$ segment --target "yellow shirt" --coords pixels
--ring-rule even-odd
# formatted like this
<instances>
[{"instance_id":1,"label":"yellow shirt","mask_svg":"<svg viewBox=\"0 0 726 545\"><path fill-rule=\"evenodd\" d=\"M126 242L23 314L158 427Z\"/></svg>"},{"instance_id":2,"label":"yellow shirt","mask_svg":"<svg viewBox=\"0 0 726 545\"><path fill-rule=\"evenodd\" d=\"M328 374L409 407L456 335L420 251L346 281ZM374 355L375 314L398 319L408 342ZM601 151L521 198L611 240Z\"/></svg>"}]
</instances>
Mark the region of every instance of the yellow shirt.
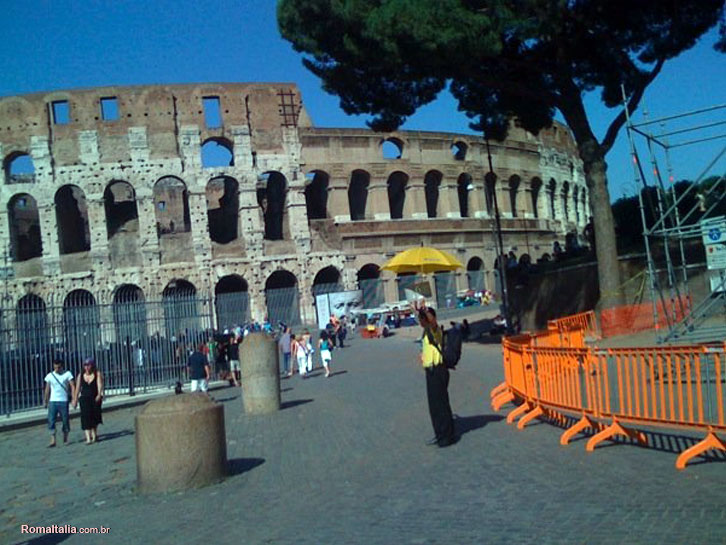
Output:
<instances>
[{"instance_id":1,"label":"yellow shirt","mask_svg":"<svg viewBox=\"0 0 726 545\"><path fill-rule=\"evenodd\" d=\"M429 342L428 334L425 333L422 342L422 359L423 367L426 368L432 367L443 363L443 357L437 348ZM433 338L440 348L442 347L443 334L440 328L430 330Z\"/></svg>"}]
</instances>

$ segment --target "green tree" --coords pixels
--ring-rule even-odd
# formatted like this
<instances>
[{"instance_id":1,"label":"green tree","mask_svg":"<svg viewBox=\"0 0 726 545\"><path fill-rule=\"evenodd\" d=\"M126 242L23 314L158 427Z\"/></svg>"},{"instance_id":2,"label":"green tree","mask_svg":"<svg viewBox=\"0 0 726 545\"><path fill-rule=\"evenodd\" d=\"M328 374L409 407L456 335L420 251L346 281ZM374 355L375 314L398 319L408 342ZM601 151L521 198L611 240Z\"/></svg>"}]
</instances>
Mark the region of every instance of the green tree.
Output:
<instances>
[{"instance_id":1,"label":"green tree","mask_svg":"<svg viewBox=\"0 0 726 545\"><path fill-rule=\"evenodd\" d=\"M342 107L349 114L372 114L371 128L392 131L424 104L431 102L447 84L460 107L473 121L471 127L483 131L487 137L504 138L510 119L515 116L524 128L534 133L550 125L558 110L571 129L582 160L592 203L600 277L601 306L617 305L619 280L615 235L607 185L605 157L625 121L625 112L617 113L601 141L594 135L583 100L585 94L599 89L603 103L612 109L621 105L621 83L625 89L631 111L637 107L647 86L655 79L665 62L694 45L698 38L721 21L718 49L726 51L726 36L723 0L666 0L662 1L582 0L278 0L278 20L282 35L304 54L303 64L322 79L324 89L340 97Z\"/></svg>"}]
</instances>

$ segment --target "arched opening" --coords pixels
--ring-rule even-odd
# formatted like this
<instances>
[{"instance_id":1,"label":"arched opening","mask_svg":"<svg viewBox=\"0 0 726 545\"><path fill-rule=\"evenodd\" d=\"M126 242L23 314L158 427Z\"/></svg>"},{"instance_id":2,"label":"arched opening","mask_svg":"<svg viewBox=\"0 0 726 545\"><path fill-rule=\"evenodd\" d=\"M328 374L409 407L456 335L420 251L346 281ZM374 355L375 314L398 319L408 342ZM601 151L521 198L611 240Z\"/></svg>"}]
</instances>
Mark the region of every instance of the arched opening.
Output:
<instances>
[{"instance_id":1,"label":"arched opening","mask_svg":"<svg viewBox=\"0 0 726 545\"><path fill-rule=\"evenodd\" d=\"M539 195L542 185L542 180L536 177L531 180L530 189L532 204L532 208L535 219L539 217L538 210L538 201Z\"/></svg>"},{"instance_id":2,"label":"arched opening","mask_svg":"<svg viewBox=\"0 0 726 545\"><path fill-rule=\"evenodd\" d=\"M84 193L79 187L72 185L63 185L55 194L55 206L60 254L62 255L90 251L90 235L88 221L88 212Z\"/></svg>"},{"instance_id":3,"label":"arched opening","mask_svg":"<svg viewBox=\"0 0 726 545\"><path fill-rule=\"evenodd\" d=\"M264 238L267 240L283 240L284 236L283 225L287 188L286 178L280 172L272 171L263 174L258 181L257 192L257 200L263 215L264 225Z\"/></svg>"},{"instance_id":4,"label":"arched opening","mask_svg":"<svg viewBox=\"0 0 726 545\"><path fill-rule=\"evenodd\" d=\"M564 182L562 186L561 198L562 198L563 219L566 221L569 221L569 200L568 202L569 196L569 182Z\"/></svg>"},{"instance_id":5,"label":"arched opening","mask_svg":"<svg viewBox=\"0 0 726 545\"><path fill-rule=\"evenodd\" d=\"M547 189L548 198L550 206L550 219L556 219L556 181L551 178L548 184Z\"/></svg>"},{"instance_id":6,"label":"arched opening","mask_svg":"<svg viewBox=\"0 0 726 545\"><path fill-rule=\"evenodd\" d=\"M70 360L77 362L95 354L100 342L100 317L99 310L94 297L89 291L78 289L70 292L65 298L63 305L63 316L65 351Z\"/></svg>"},{"instance_id":7,"label":"arched opening","mask_svg":"<svg viewBox=\"0 0 726 545\"><path fill-rule=\"evenodd\" d=\"M217 318L217 326L220 330L249 322L250 315L248 285L247 281L239 275L232 274L220 278L215 287L215 307Z\"/></svg>"},{"instance_id":8,"label":"arched opening","mask_svg":"<svg viewBox=\"0 0 726 545\"><path fill-rule=\"evenodd\" d=\"M520 184L521 180L519 176L515 175L510 177L508 185L509 197L512 217L518 217L517 201L517 197Z\"/></svg>"},{"instance_id":9,"label":"arched opening","mask_svg":"<svg viewBox=\"0 0 726 545\"><path fill-rule=\"evenodd\" d=\"M466 155L468 150L467 144L461 141L457 141L452 144L451 151L454 159L458 161L463 161L466 159Z\"/></svg>"},{"instance_id":10,"label":"arched opening","mask_svg":"<svg viewBox=\"0 0 726 545\"><path fill-rule=\"evenodd\" d=\"M370 184L370 176L368 172L361 170L354 170L351 175L350 184L348 189L349 211L350 209L351 220L356 221L365 219L369 182Z\"/></svg>"},{"instance_id":11,"label":"arched opening","mask_svg":"<svg viewBox=\"0 0 726 545\"><path fill-rule=\"evenodd\" d=\"M288 271L283 270L279 270L272 273L268 278L265 284L265 293L268 321L272 324L283 322L289 325L300 323L299 304L299 295L296 276Z\"/></svg>"},{"instance_id":12,"label":"arched opening","mask_svg":"<svg viewBox=\"0 0 726 545\"><path fill-rule=\"evenodd\" d=\"M18 344L22 347L25 354L32 355L42 353L46 347L50 344L48 323L45 303L43 299L37 295L33 294L28 294L19 299L16 309L16 323L18 338ZM43 362L47 364L51 362Z\"/></svg>"},{"instance_id":13,"label":"arched opening","mask_svg":"<svg viewBox=\"0 0 726 545\"><path fill-rule=\"evenodd\" d=\"M207 212L210 237L212 241L222 244L226 244L236 239L238 235L239 193L238 183L234 178L227 176L220 176L210 180L206 187Z\"/></svg>"},{"instance_id":14,"label":"arched opening","mask_svg":"<svg viewBox=\"0 0 726 545\"><path fill-rule=\"evenodd\" d=\"M494 203L496 187L496 174L490 172L485 175L485 196L487 211L489 215L493 214L494 210Z\"/></svg>"},{"instance_id":15,"label":"arched opening","mask_svg":"<svg viewBox=\"0 0 726 545\"><path fill-rule=\"evenodd\" d=\"M143 292L140 287L133 284L123 284L116 289L114 293L112 305L112 311L117 339L117 343L123 344L141 340L147 336L147 316L145 300ZM120 351L120 344L118 348Z\"/></svg>"},{"instance_id":16,"label":"arched opening","mask_svg":"<svg viewBox=\"0 0 726 545\"><path fill-rule=\"evenodd\" d=\"M171 236L178 233L191 232L191 223L187 188L184 182L178 178L171 176L166 176L156 182L153 189L155 214L157 225L157 233L160 239L166 236Z\"/></svg>"},{"instance_id":17,"label":"arched opening","mask_svg":"<svg viewBox=\"0 0 726 545\"><path fill-rule=\"evenodd\" d=\"M575 221L579 226L580 220L580 211L578 205L578 186L574 185L572 194L573 198L573 208L575 217Z\"/></svg>"},{"instance_id":18,"label":"arched opening","mask_svg":"<svg viewBox=\"0 0 726 545\"><path fill-rule=\"evenodd\" d=\"M327 206L329 177L327 172L317 170L310 173L307 177L309 181L305 187L305 196L308 220L327 219Z\"/></svg>"},{"instance_id":19,"label":"arched opening","mask_svg":"<svg viewBox=\"0 0 726 545\"><path fill-rule=\"evenodd\" d=\"M484 263L482 259L478 257L472 257L467 263L467 273L468 289L475 291L482 291L485 289L484 276Z\"/></svg>"},{"instance_id":20,"label":"arched opening","mask_svg":"<svg viewBox=\"0 0 726 545\"><path fill-rule=\"evenodd\" d=\"M138 253L139 222L138 212L134 189L129 183L122 181L112 181L106 188L104 192L104 204L109 252L113 265L122 266L131 266L140 264Z\"/></svg>"},{"instance_id":21,"label":"arched opening","mask_svg":"<svg viewBox=\"0 0 726 545\"><path fill-rule=\"evenodd\" d=\"M362 302L363 308L377 308L385 302L384 289L383 281L380 278L380 269L378 265L369 263L360 268L357 273L358 288L362 291Z\"/></svg>"},{"instance_id":22,"label":"arched opening","mask_svg":"<svg viewBox=\"0 0 726 545\"><path fill-rule=\"evenodd\" d=\"M168 283L162 293L162 298L166 330L168 338L184 339L188 342L193 342L200 330L199 312L197 306L197 291L194 285L185 280L175 279Z\"/></svg>"},{"instance_id":23,"label":"arched opening","mask_svg":"<svg viewBox=\"0 0 726 545\"><path fill-rule=\"evenodd\" d=\"M436 218L438 211L439 189L443 176L441 172L433 170L426 173L424 180L424 185L427 214L428 218Z\"/></svg>"},{"instance_id":24,"label":"arched opening","mask_svg":"<svg viewBox=\"0 0 726 545\"><path fill-rule=\"evenodd\" d=\"M462 173L457 180L457 191L461 218L469 217L469 198L470 192L474 190L474 188L471 175L467 173Z\"/></svg>"},{"instance_id":25,"label":"arched opening","mask_svg":"<svg viewBox=\"0 0 726 545\"><path fill-rule=\"evenodd\" d=\"M228 139L214 137L206 140L203 144L201 148L202 168L214 168L234 166L233 145Z\"/></svg>"},{"instance_id":26,"label":"arched opening","mask_svg":"<svg viewBox=\"0 0 726 545\"><path fill-rule=\"evenodd\" d=\"M388 186L388 195L390 214L391 219L401 219L403 216L406 186L408 181L408 175L400 171L396 171L389 176L387 184Z\"/></svg>"},{"instance_id":27,"label":"arched opening","mask_svg":"<svg viewBox=\"0 0 726 545\"><path fill-rule=\"evenodd\" d=\"M402 155L403 149L403 142L396 138L389 138L381 142L381 149L383 158L387 160L391 160L400 159Z\"/></svg>"},{"instance_id":28,"label":"arched opening","mask_svg":"<svg viewBox=\"0 0 726 545\"><path fill-rule=\"evenodd\" d=\"M315 275L312 288L313 296L315 296L326 293L336 293L344 290L344 289L340 281L341 276L339 270L333 266L329 266L322 269Z\"/></svg>"},{"instance_id":29,"label":"arched opening","mask_svg":"<svg viewBox=\"0 0 726 545\"><path fill-rule=\"evenodd\" d=\"M38 208L35 200L30 194L20 194L12 197L8 204L8 213L10 240L10 249L11 257L14 262L20 262L42 256L42 244Z\"/></svg>"},{"instance_id":30,"label":"arched opening","mask_svg":"<svg viewBox=\"0 0 726 545\"><path fill-rule=\"evenodd\" d=\"M35 168L32 158L29 154L21 152L17 152L8 155L5 159L4 164L5 181L7 184L30 183L35 183Z\"/></svg>"}]
</instances>

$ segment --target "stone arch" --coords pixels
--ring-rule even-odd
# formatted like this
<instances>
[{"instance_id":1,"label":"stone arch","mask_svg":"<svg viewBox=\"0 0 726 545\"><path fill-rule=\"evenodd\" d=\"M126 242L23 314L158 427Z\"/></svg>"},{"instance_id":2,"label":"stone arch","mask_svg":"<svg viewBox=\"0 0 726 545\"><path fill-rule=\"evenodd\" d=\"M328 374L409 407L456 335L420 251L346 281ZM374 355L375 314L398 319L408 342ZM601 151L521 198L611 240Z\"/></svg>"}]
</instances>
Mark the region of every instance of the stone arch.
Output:
<instances>
[{"instance_id":1,"label":"stone arch","mask_svg":"<svg viewBox=\"0 0 726 545\"><path fill-rule=\"evenodd\" d=\"M556 219L557 216L556 211L556 193L557 185L555 179L551 178L547 186L547 192L549 203L550 219Z\"/></svg>"},{"instance_id":2,"label":"stone arch","mask_svg":"<svg viewBox=\"0 0 726 545\"><path fill-rule=\"evenodd\" d=\"M578 205L579 189L578 185L573 185L572 191L573 205L574 214L575 218L574 219L577 225L581 224L580 223L580 210Z\"/></svg>"},{"instance_id":3,"label":"stone arch","mask_svg":"<svg viewBox=\"0 0 726 545\"><path fill-rule=\"evenodd\" d=\"M95 354L100 342L100 317L99 308L94 297L89 291L82 289L76 289L67 294L63 303L63 324L64 346L66 354L71 356L74 362L78 362Z\"/></svg>"},{"instance_id":4,"label":"stone arch","mask_svg":"<svg viewBox=\"0 0 726 545\"><path fill-rule=\"evenodd\" d=\"M210 239L220 244L226 244L238 238L239 196L239 185L236 179L229 176L219 176L211 179L206 186L207 215Z\"/></svg>"},{"instance_id":5,"label":"stone arch","mask_svg":"<svg viewBox=\"0 0 726 545\"><path fill-rule=\"evenodd\" d=\"M188 197L188 191L185 183L179 178L172 176L166 176L159 179L153 187L154 207L157 226L157 233L160 238L178 233L191 232L191 221Z\"/></svg>"},{"instance_id":6,"label":"stone arch","mask_svg":"<svg viewBox=\"0 0 726 545\"><path fill-rule=\"evenodd\" d=\"M49 332L48 324L48 320L45 301L39 296L31 293L24 296L18 301L16 308L16 324L18 339L18 343L27 354L39 353L46 347L49 342L48 336Z\"/></svg>"},{"instance_id":7,"label":"stone arch","mask_svg":"<svg viewBox=\"0 0 726 545\"><path fill-rule=\"evenodd\" d=\"M197 291L195 286L189 281L182 279L172 279L165 287L162 293L162 299L167 337L174 337L181 342L188 342L196 337L200 330L199 312L197 306Z\"/></svg>"},{"instance_id":8,"label":"stone arch","mask_svg":"<svg viewBox=\"0 0 726 545\"><path fill-rule=\"evenodd\" d=\"M390 214L391 219L401 219L403 215L406 187L409 179L408 175L400 171L395 171L389 175L387 183L388 189L388 195Z\"/></svg>"},{"instance_id":9,"label":"stone arch","mask_svg":"<svg viewBox=\"0 0 726 545\"><path fill-rule=\"evenodd\" d=\"M215 286L215 308L216 312L218 329L223 329L237 325L241 325L249 321L250 317L250 313L248 283L242 276L235 274L230 274L219 279Z\"/></svg>"},{"instance_id":10,"label":"stone arch","mask_svg":"<svg viewBox=\"0 0 726 545\"><path fill-rule=\"evenodd\" d=\"M309 181L306 185L304 190L308 220L325 219L328 217L327 212L327 205L329 181L329 174L321 170L313 170L307 177Z\"/></svg>"},{"instance_id":11,"label":"stone arch","mask_svg":"<svg viewBox=\"0 0 726 545\"><path fill-rule=\"evenodd\" d=\"M366 215L366 208L368 192L368 188L370 183L370 174L366 171L358 169L353 171L351 175L348 191L348 195L350 215L352 221L364 220Z\"/></svg>"},{"instance_id":12,"label":"stone arch","mask_svg":"<svg viewBox=\"0 0 726 545\"><path fill-rule=\"evenodd\" d=\"M438 206L440 189L440 185L444 175L439 170L431 170L426 173L424 179L424 185L427 215L428 218L436 218L438 214Z\"/></svg>"},{"instance_id":13,"label":"stone arch","mask_svg":"<svg viewBox=\"0 0 726 545\"><path fill-rule=\"evenodd\" d=\"M140 264L140 257L138 253L139 225L138 211L134 187L126 181L112 180L107 186L104 192L104 205L109 253L113 265L124 266L132 266Z\"/></svg>"},{"instance_id":14,"label":"stone arch","mask_svg":"<svg viewBox=\"0 0 726 545\"><path fill-rule=\"evenodd\" d=\"M461 141L455 141L451 147L451 151L454 159L458 161L465 161L468 150L468 146L465 142Z\"/></svg>"},{"instance_id":15,"label":"stone arch","mask_svg":"<svg viewBox=\"0 0 726 545\"><path fill-rule=\"evenodd\" d=\"M277 171L270 171L262 174L258 180L257 193L257 200L262 212L264 224L264 238L267 240L283 240L285 235L283 225L283 221L285 214L285 209L287 190L287 181L284 175Z\"/></svg>"},{"instance_id":16,"label":"stone arch","mask_svg":"<svg viewBox=\"0 0 726 545\"><path fill-rule=\"evenodd\" d=\"M3 162L3 167L6 184L31 183L35 183L35 166L32 158L28 153L21 151L17 151L7 155Z\"/></svg>"},{"instance_id":17,"label":"stone arch","mask_svg":"<svg viewBox=\"0 0 726 545\"><path fill-rule=\"evenodd\" d=\"M358 288L362 291L362 300L363 308L377 308L385 302L384 290L384 286L383 282L380 278L380 268L377 264L369 263L363 266L358 270L357 275Z\"/></svg>"},{"instance_id":18,"label":"stone arch","mask_svg":"<svg viewBox=\"0 0 726 545\"><path fill-rule=\"evenodd\" d=\"M470 193L474 188L471 175L467 173L461 173L457 180L457 191L459 204L460 214L462 218L469 217L470 213Z\"/></svg>"},{"instance_id":19,"label":"stone arch","mask_svg":"<svg viewBox=\"0 0 726 545\"><path fill-rule=\"evenodd\" d=\"M134 284L122 284L115 289L112 301L112 312L116 335L117 346L119 350L121 344L142 339L147 336L147 316L145 299L143 291L140 287Z\"/></svg>"},{"instance_id":20,"label":"stone arch","mask_svg":"<svg viewBox=\"0 0 726 545\"><path fill-rule=\"evenodd\" d=\"M15 195L8 201L8 213L11 259L15 262L20 262L42 256L42 240L37 202L31 195L25 193Z\"/></svg>"},{"instance_id":21,"label":"stone arch","mask_svg":"<svg viewBox=\"0 0 726 545\"><path fill-rule=\"evenodd\" d=\"M212 168L229 167L234 166L234 148L232 142L225 138L221 137L213 137L205 140L201 147L201 154L202 168Z\"/></svg>"},{"instance_id":22,"label":"stone arch","mask_svg":"<svg viewBox=\"0 0 726 545\"><path fill-rule=\"evenodd\" d=\"M265 283L265 295L268 321L272 324L283 322L289 325L300 323L299 302L299 295L297 279L293 273L282 269L274 272L268 277Z\"/></svg>"},{"instance_id":23,"label":"stone arch","mask_svg":"<svg viewBox=\"0 0 726 545\"><path fill-rule=\"evenodd\" d=\"M381 149L382 157L387 160L391 160L400 159L403 154L404 146L403 141L395 137L390 137L381 141L380 145Z\"/></svg>"},{"instance_id":24,"label":"stone arch","mask_svg":"<svg viewBox=\"0 0 726 545\"><path fill-rule=\"evenodd\" d=\"M508 186L510 205L512 217L518 217L517 203L517 199L519 187L521 182L521 178L517 175L512 175L509 179Z\"/></svg>"},{"instance_id":25,"label":"stone arch","mask_svg":"<svg viewBox=\"0 0 726 545\"><path fill-rule=\"evenodd\" d=\"M496 183L497 179L496 175L492 172L488 172L485 176L485 196L487 211L489 215L493 215L495 209L494 205L496 188Z\"/></svg>"},{"instance_id":26,"label":"stone arch","mask_svg":"<svg viewBox=\"0 0 726 545\"><path fill-rule=\"evenodd\" d=\"M87 205L84 192L76 185L64 185L56 191L54 199L58 233L60 255L89 251L91 247Z\"/></svg>"},{"instance_id":27,"label":"stone arch","mask_svg":"<svg viewBox=\"0 0 726 545\"><path fill-rule=\"evenodd\" d=\"M534 177L530 183L530 193L531 197L533 214L535 218L539 218L538 201L542 185L542 181L539 177Z\"/></svg>"},{"instance_id":28,"label":"stone arch","mask_svg":"<svg viewBox=\"0 0 726 545\"><path fill-rule=\"evenodd\" d=\"M331 265L323 268L318 271L313 280L312 291L314 297L317 295L327 293L333 293L343 291L343 286L341 282L341 276L340 272L336 267Z\"/></svg>"},{"instance_id":29,"label":"stone arch","mask_svg":"<svg viewBox=\"0 0 726 545\"><path fill-rule=\"evenodd\" d=\"M474 255L467 263L467 275L468 289L476 291L481 291L485 289L484 274L484 261L479 257Z\"/></svg>"},{"instance_id":30,"label":"stone arch","mask_svg":"<svg viewBox=\"0 0 726 545\"><path fill-rule=\"evenodd\" d=\"M561 194L562 202L563 218L565 221L569 221L569 184L566 180L562 185Z\"/></svg>"}]
</instances>

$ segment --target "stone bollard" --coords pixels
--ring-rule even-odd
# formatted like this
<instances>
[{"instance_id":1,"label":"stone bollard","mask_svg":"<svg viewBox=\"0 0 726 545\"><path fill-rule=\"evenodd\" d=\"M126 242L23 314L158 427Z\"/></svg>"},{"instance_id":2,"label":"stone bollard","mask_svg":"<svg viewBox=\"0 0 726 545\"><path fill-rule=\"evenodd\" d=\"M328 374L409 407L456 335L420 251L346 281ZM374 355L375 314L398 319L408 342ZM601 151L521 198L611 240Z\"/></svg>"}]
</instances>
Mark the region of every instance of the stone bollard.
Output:
<instances>
[{"instance_id":1,"label":"stone bollard","mask_svg":"<svg viewBox=\"0 0 726 545\"><path fill-rule=\"evenodd\" d=\"M277 342L272 338L263 333L249 333L240 346L240 359L244 409L246 414L264 414L274 412L280 409L281 400L280 395L279 358Z\"/></svg>"},{"instance_id":2,"label":"stone bollard","mask_svg":"<svg viewBox=\"0 0 726 545\"><path fill-rule=\"evenodd\" d=\"M191 393L150 401L135 418L137 466L137 490L142 493L164 492L204 486L219 481L226 475L227 457L223 406L213 401L204 393Z\"/></svg>"}]
</instances>

